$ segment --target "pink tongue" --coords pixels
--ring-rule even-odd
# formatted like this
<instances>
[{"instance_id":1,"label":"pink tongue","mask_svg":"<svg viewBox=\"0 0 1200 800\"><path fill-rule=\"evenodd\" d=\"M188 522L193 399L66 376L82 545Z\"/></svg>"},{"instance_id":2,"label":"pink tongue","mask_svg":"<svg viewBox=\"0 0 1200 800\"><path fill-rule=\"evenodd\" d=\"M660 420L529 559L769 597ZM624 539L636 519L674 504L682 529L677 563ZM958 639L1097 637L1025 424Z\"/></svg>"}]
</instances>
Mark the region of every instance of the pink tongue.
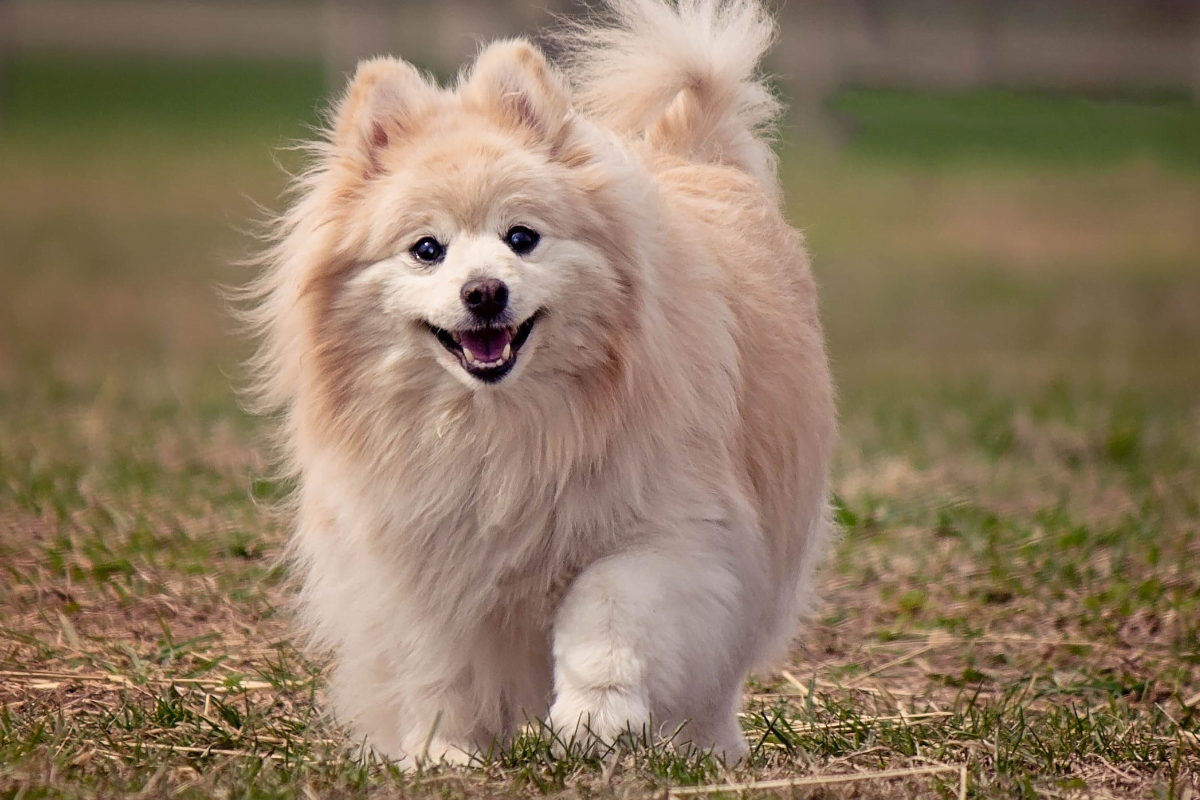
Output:
<instances>
[{"instance_id":1,"label":"pink tongue","mask_svg":"<svg viewBox=\"0 0 1200 800\"><path fill-rule=\"evenodd\" d=\"M492 327L487 328L460 332L460 343L463 348L469 349L476 360L490 362L501 358L505 347L510 343L512 337L508 327Z\"/></svg>"}]
</instances>

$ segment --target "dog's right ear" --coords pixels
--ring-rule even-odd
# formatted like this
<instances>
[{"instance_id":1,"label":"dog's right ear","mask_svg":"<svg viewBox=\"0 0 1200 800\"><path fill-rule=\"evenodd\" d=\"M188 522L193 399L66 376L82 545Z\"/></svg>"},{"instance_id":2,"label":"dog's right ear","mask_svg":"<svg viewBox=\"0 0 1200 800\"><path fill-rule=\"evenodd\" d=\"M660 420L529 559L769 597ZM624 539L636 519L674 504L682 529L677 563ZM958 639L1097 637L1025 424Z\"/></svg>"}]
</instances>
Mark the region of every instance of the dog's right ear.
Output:
<instances>
[{"instance_id":1,"label":"dog's right ear","mask_svg":"<svg viewBox=\"0 0 1200 800\"><path fill-rule=\"evenodd\" d=\"M380 157L384 150L398 142L411 131L417 114L427 104L435 90L414 66L388 56L361 61L334 115L333 141L340 156L347 158L366 175L374 174L380 167Z\"/></svg>"}]
</instances>

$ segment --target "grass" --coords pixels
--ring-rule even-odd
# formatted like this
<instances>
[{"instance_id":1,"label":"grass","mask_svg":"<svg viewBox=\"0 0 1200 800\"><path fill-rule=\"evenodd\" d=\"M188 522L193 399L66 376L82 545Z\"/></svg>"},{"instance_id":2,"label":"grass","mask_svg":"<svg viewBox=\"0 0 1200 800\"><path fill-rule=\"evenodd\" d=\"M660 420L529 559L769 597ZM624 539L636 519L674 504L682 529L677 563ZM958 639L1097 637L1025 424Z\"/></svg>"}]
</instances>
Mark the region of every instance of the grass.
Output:
<instances>
[{"instance_id":1,"label":"grass","mask_svg":"<svg viewBox=\"0 0 1200 800\"><path fill-rule=\"evenodd\" d=\"M1024 162L1061 169L1070 167L1088 169L1120 162L1132 156L1154 157L1176 168L1196 169L1200 164L1200 149L1194 145L1200 135L1200 110L1186 93L1132 96L1088 97L1057 93L1021 93L999 90L979 91L957 94L914 96L906 92L864 91L843 92L830 106L852 129L854 138L849 148L855 153L879 158L915 161L927 168L954 166L980 159L1001 163Z\"/></svg>"},{"instance_id":2,"label":"grass","mask_svg":"<svg viewBox=\"0 0 1200 800\"><path fill-rule=\"evenodd\" d=\"M253 421L241 413L230 387L243 353L212 287L236 280L254 200L273 204L282 184L271 149L313 119L318 75L310 69L163 67L147 78L141 65L18 63L0 142L0 622L0 798L142 796L261 798L323 797L650 796L695 785L758 783L753 793L808 797L957 797L964 766L969 797L1190 797L1200 790L1200 399L1200 184L1190 166L1197 153L1162 131L1162 101L1106 106L1085 125L1107 143L1059 160L1082 101L1037 96L940 98L853 92L833 104L858 116L857 131L839 158L794 143L784 150L790 212L806 228L815 256L843 412L834 510L845 533L821 575L822 602L785 665L748 685L744 722L754 755L734 768L662 747L629 749L602 760L557 756L535 730L479 769L404 775L366 755L321 713L323 659L297 651L288 633L286 580L277 563L287 524L268 510L278 494ZM969 142L977 119L996 119L1017 132L1001 152ZM767 780L870 778L781 788ZM1174 104L1167 115L1194 120L1195 108Z\"/></svg>"}]
</instances>

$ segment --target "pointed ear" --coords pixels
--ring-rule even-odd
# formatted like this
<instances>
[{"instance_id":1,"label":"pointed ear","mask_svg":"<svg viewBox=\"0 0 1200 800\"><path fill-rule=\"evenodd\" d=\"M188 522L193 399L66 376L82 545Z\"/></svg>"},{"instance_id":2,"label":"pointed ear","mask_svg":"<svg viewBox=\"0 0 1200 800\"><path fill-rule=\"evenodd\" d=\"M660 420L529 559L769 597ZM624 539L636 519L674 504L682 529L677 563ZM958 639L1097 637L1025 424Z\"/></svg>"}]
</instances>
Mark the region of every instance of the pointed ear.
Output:
<instances>
[{"instance_id":1,"label":"pointed ear","mask_svg":"<svg viewBox=\"0 0 1200 800\"><path fill-rule=\"evenodd\" d=\"M524 39L496 42L479 55L463 90L464 98L484 108L494 111L511 124L529 130L540 138L553 144L558 143L565 133L571 108L570 95L565 82L549 64L541 51Z\"/></svg>"},{"instance_id":2,"label":"pointed ear","mask_svg":"<svg viewBox=\"0 0 1200 800\"><path fill-rule=\"evenodd\" d=\"M417 69L402 60L386 57L361 61L335 113L333 141L339 152L348 157L367 174L378 171L380 153L410 133L418 113L428 102L434 90Z\"/></svg>"}]
</instances>

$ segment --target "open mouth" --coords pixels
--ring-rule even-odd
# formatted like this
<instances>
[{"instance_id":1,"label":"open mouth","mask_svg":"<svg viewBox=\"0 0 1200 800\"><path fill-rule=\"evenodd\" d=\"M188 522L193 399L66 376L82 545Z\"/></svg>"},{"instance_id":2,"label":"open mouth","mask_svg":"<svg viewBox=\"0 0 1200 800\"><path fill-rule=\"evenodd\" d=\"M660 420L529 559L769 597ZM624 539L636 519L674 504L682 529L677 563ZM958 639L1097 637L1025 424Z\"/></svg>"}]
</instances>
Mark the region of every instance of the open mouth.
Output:
<instances>
[{"instance_id":1,"label":"open mouth","mask_svg":"<svg viewBox=\"0 0 1200 800\"><path fill-rule=\"evenodd\" d=\"M539 315L535 314L519 325L488 325L474 328L450 331L429 324L430 330L447 350L458 358L460 365L472 376L486 383L494 383L503 378L514 366L519 350L528 338Z\"/></svg>"}]
</instances>

